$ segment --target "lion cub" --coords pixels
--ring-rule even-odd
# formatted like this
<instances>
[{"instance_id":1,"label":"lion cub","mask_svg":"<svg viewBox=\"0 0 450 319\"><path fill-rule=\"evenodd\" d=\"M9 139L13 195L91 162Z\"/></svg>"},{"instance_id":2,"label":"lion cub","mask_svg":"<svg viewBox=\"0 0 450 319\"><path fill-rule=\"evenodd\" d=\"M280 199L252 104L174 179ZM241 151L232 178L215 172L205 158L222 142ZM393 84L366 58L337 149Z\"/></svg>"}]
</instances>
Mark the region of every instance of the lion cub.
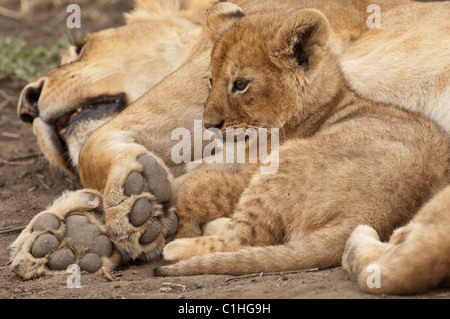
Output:
<instances>
[{"instance_id":1,"label":"lion cub","mask_svg":"<svg viewBox=\"0 0 450 319\"><path fill-rule=\"evenodd\" d=\"M277 174L260 174L257 170L249 179L247 174L231 174L220 171L203 173L187 181L180 190L179 199L188 194L198 200L184 201L185 205L178 205L181 222L202 216L204 222L211 218L230 215L227 209L232 208L232 217L226 221L217 235L178 239L169 243L164 250L165 259L180 262L157 269L155 275L238 274L335 267L340 264L346 241L355 227L362 223L374 228L382 240L388 239L394 229L408 222L418 209L447 183L446 171L448 154L447 135L436 125L422 116L388 105L378 104L360 97L347 85L339 65L328 46L331 30L326 17L318 11L307 9L296 12L289 16L279 12L257 13L247 16L237 7L227 4L228 11L214 15L210 13L207 26L215 45L212 55L212 89L207 101L203 119L205 127L221 129L254 126L280 129L279 168ZM223 205L220 190L226 194L238 194L235 205ZM241 177L245 182L235 184L223 182L225 176ZM213 206L219 211L210 211Z\"/></svg>"}]
</instances>

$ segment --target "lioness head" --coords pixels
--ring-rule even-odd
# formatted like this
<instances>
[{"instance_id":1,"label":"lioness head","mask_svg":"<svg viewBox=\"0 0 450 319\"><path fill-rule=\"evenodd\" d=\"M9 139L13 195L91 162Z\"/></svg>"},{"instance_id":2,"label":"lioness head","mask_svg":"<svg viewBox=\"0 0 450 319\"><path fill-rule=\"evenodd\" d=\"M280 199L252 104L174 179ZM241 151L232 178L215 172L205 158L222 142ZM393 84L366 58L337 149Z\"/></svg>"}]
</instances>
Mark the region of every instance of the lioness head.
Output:
<instances>
[{"instance_id":1,"label":"lioness head","mask_svg":"<svg viewBox=\"0 0 450 319\"><path fill-rule=\"evenodd\" d=\"M81 45L70 47L62 59L62 65L44 76L35 80L24 88L21 94L18 107L18 114L24 122L33 123L33 130L42 151L51 164L69 172L77 172L79 151L86 138L96 129L107 121L115 114L134 101L180 65L188 55L201 31L200 17L206 9L216 1L210 0L176 0L172 1L154 0L136 0L136 7L134 11L126 15L127 24L121 27L109 29L90 34L86 37Z\"/></svg>"},{"instance_id":2,"label":"lioness head","mask_svg":"<svg viewBox=\"0 0 450 319\"><path fill-rule=\"evenodd\" d=\"M337 63L327 47L330 31L330 27L326 18L320 11L305 9L288 16L278 13L259 13L245 16L243 12L230 16L228 20L210 21L211 34L215 35L216 44L212 54L212 68L210 81L211 91L205 107L203 122L206 128L218 128L222 130L232 127L245 129L249 127L282 128L286 138L295 127L296 134L306 135L319 127L325 115L332 111L325 105L339 94L342 76Z\"/></svg>"}]
</instances>

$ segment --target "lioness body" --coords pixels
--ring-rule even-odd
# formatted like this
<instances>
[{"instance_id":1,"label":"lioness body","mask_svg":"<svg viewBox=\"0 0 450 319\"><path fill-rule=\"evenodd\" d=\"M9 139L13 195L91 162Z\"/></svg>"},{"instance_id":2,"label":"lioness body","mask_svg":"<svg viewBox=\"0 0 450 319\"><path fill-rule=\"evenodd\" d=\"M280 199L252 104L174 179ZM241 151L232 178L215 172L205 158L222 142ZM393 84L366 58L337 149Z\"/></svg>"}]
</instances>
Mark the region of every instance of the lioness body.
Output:
<instances>
[{"instance_id":1,"label":"lioness body","mask_svg":"<svg viewBox=\"0 0 450 319\"><path fill-rule=\"evenodd\" d=\"M255 174L241 195L231 218L219 235L207 236L192 239L182 238L169 243L164 250L164 258L180 263L159 269L158 274L166 275L219 274L239 274L333 267L339 265L347 238L358 224L368 224L375 228L385 241L395 228L406 223L423 203L447 183L447 134L421 115L401 110L394 106L376 103L360 97L348 87L335 58L327 46L330 30L326 18L316 10L302 10L289 17L278 13L257 14L228 20L228 31L224 31L226 16L241 16L237 13L209 18L210 29L219 34L212 56L212 90L209 96L203 118L205 125L225 130L229 127L256 125L285 129L279 152L279 168L276 174ZM216 197L205 194L196 207L190 207L184 202L177 206L181 225L204 209L202 202L216 202ZM180 191L206 192L197 179L185 183ZM205 172L201 178L207 179L213 190L216 180L222 188L222 176ZM180 237L189 237L190 233L183 233Z\"/></svg>"}]
</instances>

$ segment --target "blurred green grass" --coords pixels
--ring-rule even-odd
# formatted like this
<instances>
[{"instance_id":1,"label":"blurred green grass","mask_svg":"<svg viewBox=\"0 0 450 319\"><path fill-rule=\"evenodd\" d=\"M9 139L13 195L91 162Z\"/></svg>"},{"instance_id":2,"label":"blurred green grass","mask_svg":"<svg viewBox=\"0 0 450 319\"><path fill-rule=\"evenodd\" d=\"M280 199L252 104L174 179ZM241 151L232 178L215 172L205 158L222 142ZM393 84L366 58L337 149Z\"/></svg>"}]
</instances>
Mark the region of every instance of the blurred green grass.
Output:
<instances>
[{"instance_id":1,"label":"blurred green grass","mask_svg":"<svg viewBox=\"0 0 450 319\"><path fill-rule=\"evenodd\" d=\"M7 37L0 37L0 78L5 78L11 76L16 76L24 81L29 82L38 77L47 73L52 69L59 66L61 56L70 44L66 40L60 39L53 44L32 48L26 48L27 44L25 40L18 38Z\"/></svg>"},{"instance_id":2,"label":"blurred green grass","mask_svg":"<svg viewBox=\"0 0 450 319\"><path fill-rule=\"evenodd\" d=\"M0 25L0 80L10 77L28 82L49 72L60 64L60 57L71 43L76 43L92 30L119 25L123 23L123 12L131 8L124 9L122 8L132 2L128 0L80 0L76 1L70 0L0 0L0 8L8 10L7 14L0 14L4 26L10 19L17 28L23 29L19 32L11 32L11 27L6 30L2 30ZM70 31L66 29L67 4L76 3L83 7L83 29ZM28 22L20 25L21 21Z\"/></svg>"}]
</instances>

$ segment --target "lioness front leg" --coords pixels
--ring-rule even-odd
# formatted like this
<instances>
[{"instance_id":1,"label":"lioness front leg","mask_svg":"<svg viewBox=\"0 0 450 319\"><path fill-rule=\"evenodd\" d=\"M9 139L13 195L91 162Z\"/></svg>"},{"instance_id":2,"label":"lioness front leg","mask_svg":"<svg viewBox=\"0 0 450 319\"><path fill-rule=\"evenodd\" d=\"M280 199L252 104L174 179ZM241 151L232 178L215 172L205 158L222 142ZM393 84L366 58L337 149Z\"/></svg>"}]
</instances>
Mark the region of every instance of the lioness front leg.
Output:
<instances>
[{"instance_id":1,"label":"lioness front leg","mask_svg":"<svg viewBox=\"0 0 450 319\"><path fill-rule=\"evenodd\" d=\"M93 157L89 159L85 157L82 162L80 173L84 186L89 185L102 191L104 196L105 221L106 229L110 238L116 246L125 261L138 259L148 261L158 258L166 242L166 238L172 236L177 229L178 219L173 206L171 183L173 179L172 174L161 159L156 155L150 152L143 146L121 138L114 139L109 136L109 140L94 152L88 153ZM101 159L106 165L93 165L96 169L86 167L86 163L93 163L92 159ZM95 142L99 142L98 138Z\"/></svg>"}]
</instances>

